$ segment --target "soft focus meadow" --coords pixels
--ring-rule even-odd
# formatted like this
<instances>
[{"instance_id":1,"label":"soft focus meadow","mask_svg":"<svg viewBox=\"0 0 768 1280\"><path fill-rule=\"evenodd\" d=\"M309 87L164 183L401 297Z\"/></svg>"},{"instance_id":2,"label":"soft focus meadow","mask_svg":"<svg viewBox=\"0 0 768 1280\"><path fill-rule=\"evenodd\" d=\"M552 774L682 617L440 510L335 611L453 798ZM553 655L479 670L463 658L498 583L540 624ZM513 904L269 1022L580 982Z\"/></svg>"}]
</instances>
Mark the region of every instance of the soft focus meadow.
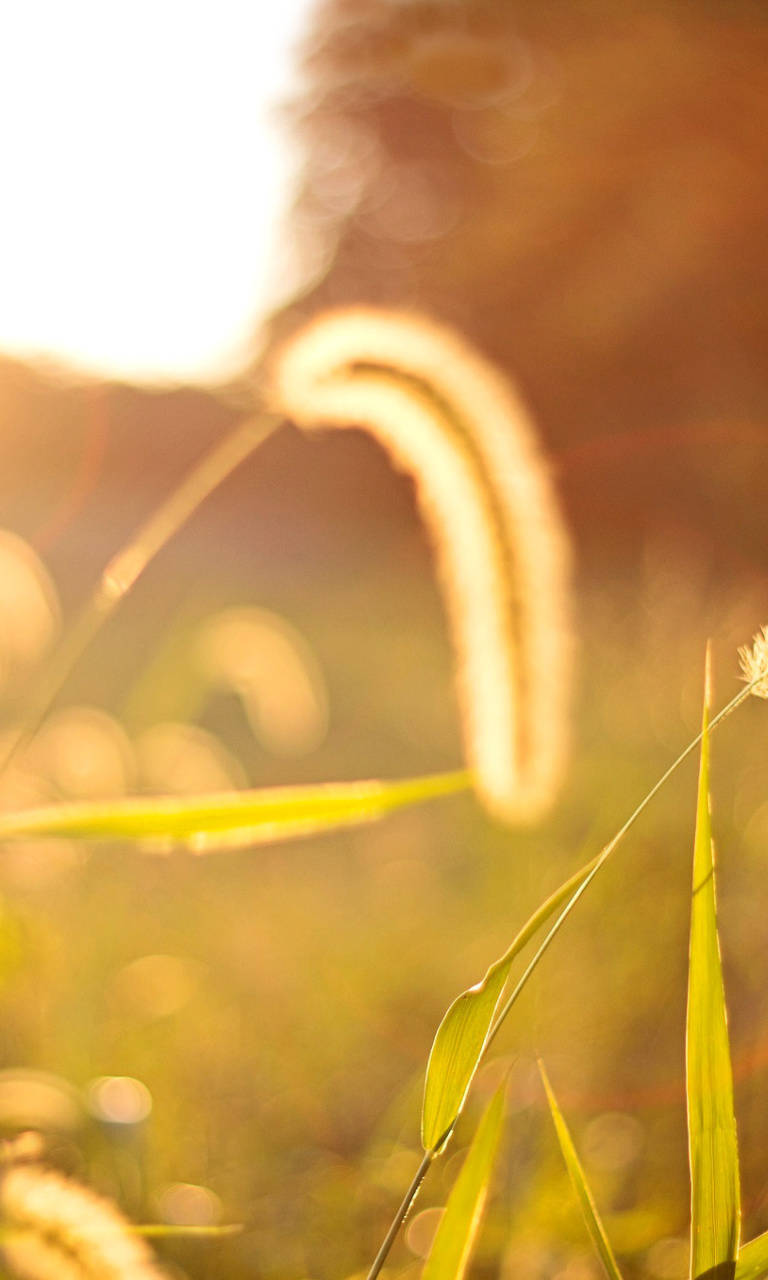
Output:
<instances>
[{"instance_id":1,"label":"soft focus meadow","mask_svg":"<svg viewBox=\"0 0 768 1280\"><path fill-rule=\"evenodd\" d=\"M597 852L699 725L705 638L713 636L718 704L737 689L736 647L754 630L763 598L757 575L723 580L696 550L656 537L620 573L596 556L580 583L580 652L574 756L564 792L549 818L525 832L493 824L470 796L460 796L391 816L379 825L282 844L195 857L188 852L33 840L7 845L3 854L2 1045L0 1114L5 1132L40 1128L57 1163L115 1197L136 1220L183 1223L243 1222L239 1237L161 1241L164 1254L191 1276L348 1276L367 1266L418 1160L419 1107L425 1064L435 1029L451 999L483 973L546 894ZM369 539L318 539L278 567L235 518L216 529L200 517L195 542L216 541L221 560L188 569L183 601L173 556L155 566L72 683L75 687L5 783L5 805L133 792L210 790L233 785L400 775L455 766L461 759L448 644L427 548L413 516L389 540L372 520ZM476 1265L529 1275L591 1275L596 1268L553 1136L534 1062L542 1054L569 1115L627 1273L673 1277L685 1271L688 1204L683 1051L689 886L696 772L691 764L668 787L573 914L495 1045L447 1162L433 1171L393 1264L417 1269L476 1117L476 1107L511 1066L502 1167ZM714 817L721 858L720 913L731 1019L746 1219L752 1235L763 1227L765 1081L763 879L767 803L765 707L748 703L713 739ZM292 719L259 722L248 681L210 679L214 638L265 625L264 606L273 630L263 650L269 703L275 687L311 721L312 735L286 749ZM304 637L287 663L276 637ZM18 630L25 602L17 596L7 626ZM403 506L402 481L380 479Z\"/></svg>"},{"instance_id":2,"label":"soft focus meadow","mask_svg":"<svg viewBox=\"0 0 768 1280\"><path fill-rule=\"evenodd\" d=\"M291 110L310 157L296 224L326 248L304 293L273 320L273 345L331 305L398 306L449 324L511 380L531 412L573 552L573 692L567 716L570 748L551 806L526 824L500 822L471 791L434 800L355 828L239 847L29 837L0 845L0 1137L39 1132L44 1162L113 1201L132 1222L172 1228L242 1227L237 1233L169 1232L151 1242L162 1269L180 1280L341 1280L366 1274L422 1156L419 1127L425 1069L436 1030L452 999L481 978L544 899L601 850L701 726L706 644L711 640L715 711L740 689L738 651L768 619L765 323L755 284L765 270L765 181L752 111L766 115L764 17L750 7L627 6L619 18L573 3L560 20L523 5L513 21L500 5L360 5L321 8L305 53L308 102ZM417 776L464 768L466 749L447 614L475 607L441 584L414 482L368 432L307 432L266 396L280 423L193 513L106 622L0 777L1 816L54 803ZM471 1275L516 1280L591 1280L602 1275L556 1137L536 1059L543 1059L625 1277L685 1280L690 1216L685 1039L697 755L692 755L638 822L565 923L483 1061L446 1157L434 1164L386 1263L386 1276L417 1280L483 1110L505 1081L506 1119ZM252 376L215 393L75 382L45 367L0 362L0 721L7 750L50 673L49 660L106 566L197 462L260 405L271 348ZM768 950L768 707L751 698L711 736L711 783L718 908L738 1125L743 1240L768 1229ZM502 93L493 77L497 49L523 68ZM141 1275L141 1268L70 1273L58 1262L60 1280ZM442 525L461 543L461 511ZM710 111L712 76L724 105Z\"/></svg>"}]
</instances>

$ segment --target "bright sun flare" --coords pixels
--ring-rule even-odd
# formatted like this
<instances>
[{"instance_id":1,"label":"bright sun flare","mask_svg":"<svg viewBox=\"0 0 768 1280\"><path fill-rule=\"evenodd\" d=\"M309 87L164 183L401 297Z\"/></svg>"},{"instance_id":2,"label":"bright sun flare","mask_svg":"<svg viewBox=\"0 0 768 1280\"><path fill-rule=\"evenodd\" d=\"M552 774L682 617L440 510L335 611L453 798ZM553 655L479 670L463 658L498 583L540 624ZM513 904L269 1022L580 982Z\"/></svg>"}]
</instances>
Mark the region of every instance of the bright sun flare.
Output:
<instances>
[{"instance_id":1,"label":"bright sun flare","mask_svg":"<svg viewBox=\"0 0 768 1280\"><path fill-rule=\"evenodd\" d=\"M297 160L286 141L275 107L292 89L292 56L310 0L287 0L268 6L256 0L135 0L130 5L108 0L26 0L2 6L0 21L0 352L22 358L47 358L80 371L141 382L218 381L237 372L254 352L259 320L270 303L290 287L287 262L281 268L279 225L289 200Z\"/></svg>"}]
</instances>

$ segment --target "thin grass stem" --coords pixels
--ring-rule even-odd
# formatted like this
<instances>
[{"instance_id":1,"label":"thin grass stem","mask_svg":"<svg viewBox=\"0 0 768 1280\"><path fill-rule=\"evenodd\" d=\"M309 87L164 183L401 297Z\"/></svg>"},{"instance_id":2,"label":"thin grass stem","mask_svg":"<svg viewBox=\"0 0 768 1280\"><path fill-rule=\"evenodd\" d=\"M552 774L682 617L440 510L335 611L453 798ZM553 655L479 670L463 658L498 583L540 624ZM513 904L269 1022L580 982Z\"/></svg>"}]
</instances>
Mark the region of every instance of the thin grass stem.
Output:
<instances>
[{"instance_id":1,"label":"thin grass stem","mask_svg":"<svg viewBox=\"0 0 768 1280\"><path fill-rule=\"evenodd\" d=\"M483 1057L530 977L578 901L613 852L658 793L686 759L690 756L701 743L703 734L699 732L654 785L616 834L602 850L593 868L566 904L540 945L494 1022L488 1035L483 1052ZM763 677L759 677L743 688L733 698L711 721L709 727L710 732L748 698Z\"/></svg>"},{"instance_id":2,"label":"thin grass stem","mask_svg":"<svg viewBox=\"0 0 768 1280\"><path fill-rule=\"evenodd\" d=\"M481 1056L481 1061L531 976L578 901L618 845L666 783L701 743L703 734L699 732L657 781L616 834L602 850L593 868L568 901L531 960L490 1029ZM391 1225L367 1278L375 1280L379 1273L429 1167L439 1150L435 1148L427 1152L417 1173ZM763 673L741 689L734 697L709 723L710 732L744 702L765 677ZM445 1150L444 1139L441 1139L440 1150Z\"/></svg>"},{"instance_id":3,"label":"thin grass stem","mask_svg":"<svg viewBox=\"0 0 768 1280\"><path fill-rule=\"evenodd\" d=\"M33 737L68 677L89 646L150 563L192 516L205 500L279 425L281 418L263 413L249 417L199 461L130 540L108 563L95 590L73 622L49 660L32 692L26 711L0 758L0 776Z\"/></svg>"},{"instance_id":4,"label":"thin grass stem","mask_svg":"<svg viewBox=\"0 0 768 1280\"><path fill-rule=\"evenodd\" d=\"M421 1162L369 1271L366 1280L376 1280L380 1273L397 1235L413 1204L428 1170L435 1156L435 1151L427 1151Z\"/></svg>"}]
</instances>

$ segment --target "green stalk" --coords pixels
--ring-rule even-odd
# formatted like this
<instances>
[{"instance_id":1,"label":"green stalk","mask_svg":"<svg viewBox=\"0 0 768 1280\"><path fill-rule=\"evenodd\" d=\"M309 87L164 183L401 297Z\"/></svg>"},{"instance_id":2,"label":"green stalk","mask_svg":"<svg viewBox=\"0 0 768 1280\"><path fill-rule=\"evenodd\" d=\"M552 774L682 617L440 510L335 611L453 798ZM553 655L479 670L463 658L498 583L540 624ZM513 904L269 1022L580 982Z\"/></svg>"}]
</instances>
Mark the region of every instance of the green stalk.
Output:
<instances>
[{"instance_id":1,"label":"green stalk","mask_svg":"<svg viewBox=\"0 0 768 1280\"><path fill-rule=\"evenodd\" d=\"M502 1025L539 963L579 900L613 852L655 797L682 764L700 745L703 735L703 730L685 748L646 795L617 833L602 850L592 868L570 898L545 937L491 1027L478 1058L473 1076ZM390 1227L366 1280L376 1280L431 1162L446 1148L442 1139L438 1146L427 1151L417 1174ZM734 697L711 721L709 727L710 732L750 696L754 688L764 680L766 676L762 675L740 689Z\"/></svg>"},{"instance_id":2,"label":"green stalk","mask_svg":"<svg viewBox=\"0 0 768 1280\"><path fill-rule=\"evenodd\" d=\"M34 688L26 710L0 760L0 776L36 733L63 685L91 643L154 558L191 517L208 496L262 443L280 423L281 419L264 413L247 419L231 432L195 466L105 568L93 593L71 625L47 664Z\"/></svg>"},{"instance_id":3,"label":"green stalk","mask_svg":"<svg viewBox=\"0 0 768 1280\"><path fill-rule=\"evenodd\" d=\"M486 1042L484 1052L486 1052L528 980L576 904L610 856L658 793L686 759L695 751L702 741L704 731L700 731L669 767L640 803L618 832L602 850L593 868L573 894L544 939L495 1020ZM739 691L734 697L712 720L709 725L710 732L748 698L754 688L765 677L760 677Z\"/></svg>"},{"instance_id":4,"label":"green stalk","mask_svg":"<svg viewBox=\"0 0 768 1280\"><path fill-rule=\"evenodd\" d=\"M435 1156L435 1151L427 1151L423 1157L418 1169L392 1222L367 1276L367 1280L376 1280L380 1273L396 1237L412 1206L428 1170Z\"/></svg>"}]
</instances>

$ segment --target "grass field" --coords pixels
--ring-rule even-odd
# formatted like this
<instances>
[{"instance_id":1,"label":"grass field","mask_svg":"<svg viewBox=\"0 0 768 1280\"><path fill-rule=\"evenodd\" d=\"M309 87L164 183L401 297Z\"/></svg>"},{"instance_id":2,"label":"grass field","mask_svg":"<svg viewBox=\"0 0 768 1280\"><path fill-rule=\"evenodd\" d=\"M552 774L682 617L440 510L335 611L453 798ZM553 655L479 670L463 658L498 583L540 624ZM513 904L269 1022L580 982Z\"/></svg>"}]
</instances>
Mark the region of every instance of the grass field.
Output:
<instances>
[{"instance_id":1,"label":"grass field","mask_svg":"<svg viewBox=\"0 0 768 1280\"><path fill-rule=\"evenodd\" d=\"M760 623L760 577L729 583L657 538L634 565L618 569L593 554L582 570L579 611L582 631L573 757L567 787L548 821L524 833L498 827L465 794L393 815L377 825L278 845L195 857L184 851L152 855L113 843L87 849L70 842L7 845L2 860L4 912L0 1038L4 1068L49 1072L77 1091L76 1117L50 1137L53 1159L116 1198L135 1219L243 1222L244 1232L227 1240L161 1240L162 1254L192 1277L341 1277L367 1269L418 1161L420 1096L430 1044L449 1001L481 975L543 898L601 847L698 728L706 637L714 638L716 706L738 689L736 649ZM624 1273L671 1279L685 1272L689 1203L686 1150L684 1028L695 765L689 762L658 799L575 910L493 1047L446 1159L429 1172L413 1219L388 1260L393 1272L416 1275L483 1102L509 1070L508 1113L487 1221L478 1246L476 1273L578 1278L598 1271L551 1127L534 1059L541 1054L578 1145ZM329 730L323 745L301 761L280 762L259 747L233 694L198 699L196 721L218 736L253 784L420 773L461 763L449 654L427 559L416 543L407 557L372 551L357 573L319 576L268 598L314 644L329 692ZM752 700L712 737L713 809L719 860L719 911L730 1019L747 1239L768 1225L762 1133L768 1108L762 899L768 803L766 710ZM128 683L113 673L109 703L134 740L156 718L179 719L195 700L179 674L202 615L248 600L245 583L232 573L200 585L183 621L174 618ZM88 1084L104 1076L136 1077L150 1091L153 1111L139 1124L122 1124L88 1112ZM162 562L140 601L149 630L160 631L164 585ZM176 1183L209 1190L180 1200ZM134 614L126 628L133 644L141 624Z\"/></svg>"}]
</instances>

